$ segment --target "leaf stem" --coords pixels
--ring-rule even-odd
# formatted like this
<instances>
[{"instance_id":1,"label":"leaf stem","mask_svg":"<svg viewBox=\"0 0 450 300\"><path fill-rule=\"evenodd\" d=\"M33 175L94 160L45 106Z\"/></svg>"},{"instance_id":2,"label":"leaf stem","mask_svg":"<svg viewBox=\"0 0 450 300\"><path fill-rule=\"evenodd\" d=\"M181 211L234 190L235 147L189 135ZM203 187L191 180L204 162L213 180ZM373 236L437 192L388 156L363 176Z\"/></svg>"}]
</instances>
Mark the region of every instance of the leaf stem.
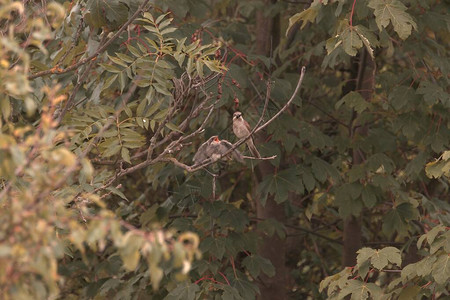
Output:
<instances>
[{"instance_id":1,"label":"leaf stem","mask_svg":"<svg viewBox=\"0 0 450 300\"><path fill-rule=\"evenodd\" d=\"M357 0L354 0L352 6L352 8L350 16L350 22L349 20L350 24L350 27L353 27L352 19L353 19L355 5Z\"/></svg>"}]
</instances>

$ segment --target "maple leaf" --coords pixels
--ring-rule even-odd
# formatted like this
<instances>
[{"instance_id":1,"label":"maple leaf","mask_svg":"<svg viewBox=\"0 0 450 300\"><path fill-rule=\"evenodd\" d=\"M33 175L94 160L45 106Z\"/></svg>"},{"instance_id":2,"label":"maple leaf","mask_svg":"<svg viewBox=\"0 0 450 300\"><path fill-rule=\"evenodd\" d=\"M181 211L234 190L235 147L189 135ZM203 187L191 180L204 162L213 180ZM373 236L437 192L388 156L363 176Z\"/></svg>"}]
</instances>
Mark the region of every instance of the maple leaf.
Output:
<instances>
[{"instance_id":1,"label":"maple leaf","mask_svg":"<svg viewBox=\"0 0 450 300\"><path fill-rule=\"evenodd\" d=\"M412 18L406 11L407 7L398 0L371 0L368 5L370 8L374 9L374 13L376 18L376 22L380 30L387 27L391 22L395 30L400 38L404 40L410 35L413 28L417 30L417 26Z\"/></svg>"}]
</instances>

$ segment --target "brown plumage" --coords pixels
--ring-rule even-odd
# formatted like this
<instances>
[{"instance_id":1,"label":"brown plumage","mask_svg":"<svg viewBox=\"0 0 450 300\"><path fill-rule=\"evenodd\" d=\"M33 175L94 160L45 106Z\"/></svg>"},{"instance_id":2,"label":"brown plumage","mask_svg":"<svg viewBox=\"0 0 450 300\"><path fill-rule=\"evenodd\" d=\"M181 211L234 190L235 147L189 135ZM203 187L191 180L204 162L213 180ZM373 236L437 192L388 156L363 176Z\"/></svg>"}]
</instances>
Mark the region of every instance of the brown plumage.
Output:
<instances>
[{"instance_id":1,"label":"brown plumage","mask_svg":"<svg viewBox=\"0 0 450 300\"><path fill-rule=\"evenodd\" d=\"M250 126L243 118L241 112L236 111L233 115L233 131L236 136L240 139L245 137L249 135L251 131ZM259 152L254 144L252 137L250 137L246 142L247 146L254 157L260 158L261 157L259 153Z\"/></svg>"},{"instance_id":2,"label":"brown plumage","mask_svg":"<svg viewBox=\"0 0 450 300\"><path fill-rule=\"evenodd\" d=\"M223 155L230 149L232 148L232 144L226 140L219 140L218 136L211 136L206 142L201 145L194 156L193 160L195 164L200 164L206 160L210 158L214 161L216 161L221 158L222 160L226 161L234 159L240 162L245 162L242 155L236 148L232 152L225 156L221 157Z\"/></svg>"}]
</instances>

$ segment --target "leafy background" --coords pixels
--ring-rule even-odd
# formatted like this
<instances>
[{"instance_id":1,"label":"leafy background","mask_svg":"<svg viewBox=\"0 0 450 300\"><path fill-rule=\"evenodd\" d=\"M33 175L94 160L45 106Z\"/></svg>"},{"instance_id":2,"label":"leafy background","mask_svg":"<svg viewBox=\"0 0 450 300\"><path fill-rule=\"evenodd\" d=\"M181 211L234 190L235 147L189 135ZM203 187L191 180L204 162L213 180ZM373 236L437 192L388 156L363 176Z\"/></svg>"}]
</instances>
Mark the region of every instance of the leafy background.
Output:
<instances>
[{"instance_id":1,"label":"leafy background","mask_svg":"<svg viewBox=\"0 0 450 300\"><path fill-rule=\"evenodd\" d=\"M447 2L422 0L300 1L258 0L166 1L130 0L18 1L0 0L0 184L0 292L7 299L340 299L349 295L353 299L444 299L448 297L450 269L449 202L448 189L450 172L449 63L450 25ZM236 108L244 112L244 117L253 127L263 112L265 93L271 86L265 121L277 113L293 94L303 65L307 71L299 93L287 110L254 138L262 156L277 156L271 160L208 164L206 169L191 167L196 149L211 135L235 142L230 119Z\"/></svg>"}]
</instances>

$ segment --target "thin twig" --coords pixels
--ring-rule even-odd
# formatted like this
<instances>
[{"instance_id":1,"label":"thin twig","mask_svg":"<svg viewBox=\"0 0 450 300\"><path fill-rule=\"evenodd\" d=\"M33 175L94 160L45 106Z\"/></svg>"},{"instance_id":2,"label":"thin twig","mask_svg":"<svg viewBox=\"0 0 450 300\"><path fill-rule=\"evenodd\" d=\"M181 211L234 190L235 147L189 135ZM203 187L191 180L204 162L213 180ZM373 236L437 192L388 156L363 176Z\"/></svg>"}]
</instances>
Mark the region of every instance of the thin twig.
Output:
<instances>
[{"instance_id":1,"label":"thin twig","mask_svg":"<svg viewBox=\"0 0 450 300\"><path fill-rule=\"evenodd\" d=\"M276 158L278 156L276 155L275 155L267 157L259 157L247 156L243 155L242 157L245 159L256 160L272 160Z\"/></svg>"},{"instance_id":2,"label":"thin twig","mask_svg":"<svg viewBox=\"0 0 450 300\"><path fill-rule=\"evenodd\" d=\"M292 102L295 98L299 91L306 71L306 66L302 66L301 73L297 85L291 97L285 105L270 119L263 124L259 126L255 126L251 132L245 137L239 140L238 142L234 143L232 147L227 151L220 156L225 157L233 151L242 144L246 142L254 133L258 132L263 129L271 123L284 112L287 108ZM267 106L268 100L270 97L270 84L267 85L268 89L266 96L265 107ZM261 114L258 124L262 120L263 116ZM210 161L204 165L212 164L213 162Z\"/></svg>"},{"instance_id":3,"label":"thin twig","mask_svg":"<svg viewBox=\"0 0 450 300\"><path fill-rule=\"evenodd\" d=\"M225 157L233 151L242 144L246 142L254 133L260 131L276 119L292 102L299 91L306 71L306 69L303 65L301 72L297 85L291 97L288 101L280 110L277 114L276 114L269 120L260 126L255 126L251 132L245 137L234 143L232 147L227 151L220 156ZM176 165L184 169L189 172L194 172L205 167L211 165L217 161L210 158L204 161L198 165L189 166L180 162L174 158L162 158L161 161L170 161ZM267 86L265 105L263 112L264 113L267 106L268 100L270 97L270 82ZM262 113L257 124L261 122L263 118L263 114ZM263 160L276 158L274 156L270 158L260 158ZM253 159L258 159L256 158L250 158Z\"/></svg>"},{"instance_id":4,"label":"thin twig","mask_svg":"<svg viewBox=\"0 0 450 300\"><path fill-rule=\"evenodd\" d=\"M294 92L291 97L285 105L269 120L262 125L257 128L254 132L255 133L259 132L271 123L283 112L284 112L294 99L297 94L299 91L306 71L306 67L304 65L301 70L301 74L300 75L299 80L295 89Z\"/></svg>"},{"instance_id":5,"label":"thin twig","mask_svg":"<svg viewBox=\"0 0 450 300\"><path fill-rule=\"evenodd\" d=\"M330 242L342 245L343 244L341 240L336 240L328 237L324 235L320 234L316 232L302 227L285 224L284 226L301 231L305 232L306 233L311 234L326 240Z\"/></svg>"}]
</instances>

